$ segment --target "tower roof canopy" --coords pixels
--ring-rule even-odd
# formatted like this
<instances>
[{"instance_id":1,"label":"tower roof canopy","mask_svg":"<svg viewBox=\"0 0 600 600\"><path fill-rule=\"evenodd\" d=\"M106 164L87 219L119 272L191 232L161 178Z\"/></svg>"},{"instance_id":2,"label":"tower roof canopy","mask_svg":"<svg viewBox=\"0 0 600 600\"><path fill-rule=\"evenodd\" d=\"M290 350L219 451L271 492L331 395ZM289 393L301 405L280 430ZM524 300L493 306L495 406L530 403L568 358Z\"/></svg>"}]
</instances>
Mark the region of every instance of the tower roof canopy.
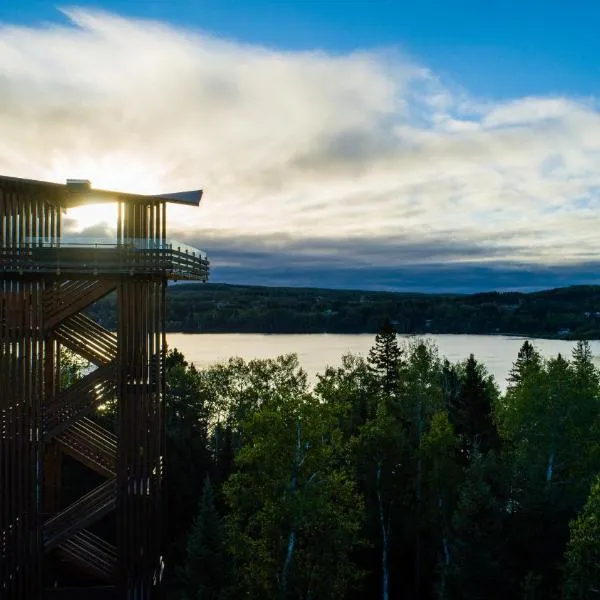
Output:
<instances>
[{"instance_id":1,"label":"tower roof canopy","mask_svg":"<svg viewBox=\"0 0 600 600\"><path fill-rule=\"evenodd\" d=\"M199 206L203 194L203 190L194 190L152 195L135 194L115 191L94 189L88 180L70 179L64 184L4 176L0 175L0 188L14 186L18 188L27 188L32 191L48 191L53 201L66 208L90 204L117 202L144 203L155 201L161 201L192 206Z\"/></svg>"}]
</instances>

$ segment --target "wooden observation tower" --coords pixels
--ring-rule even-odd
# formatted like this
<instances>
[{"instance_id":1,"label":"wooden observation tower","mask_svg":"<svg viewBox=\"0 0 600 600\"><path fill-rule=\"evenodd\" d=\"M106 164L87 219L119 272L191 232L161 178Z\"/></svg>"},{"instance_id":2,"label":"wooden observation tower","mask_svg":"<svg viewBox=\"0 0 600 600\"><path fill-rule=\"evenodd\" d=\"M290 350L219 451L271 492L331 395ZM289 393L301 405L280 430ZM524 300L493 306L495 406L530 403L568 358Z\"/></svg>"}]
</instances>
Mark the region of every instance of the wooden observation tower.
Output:
<instances>
[{"instance_id":1,"label":"wooden observation tower","mask_svg":"<svg viewBox=\"0 0 600 600\"><path fill-rule=\"evenodd\" d=\"M163 566L161 555L161 483L164 466L164 418L165 292L168 280L207 280L208 262L204 253L166 238L166 202L198 206L202 191L150 196L93 190L87 181L69 181L64 185L0 176L0 599L9 600L48 598L117 598L141 600L160 597ZM66 208L102 202L117 203L117 232L114 240L70 239L61 235L61 219ZM99 483L78 498L65 500L61 472L65 455L96 475ZM71 385L60 383L60 353L65 347L94 365L85 376ZM111 292L116 292L117 331L109 331L86 315L86 308ZM104 429L95 417L99 406L117 400L116 430ZM109 520L114 534L109 541L94 528L102 519ZM67 586L61 573L76 574L77 588Z\"/></svg>"}]
</instances>

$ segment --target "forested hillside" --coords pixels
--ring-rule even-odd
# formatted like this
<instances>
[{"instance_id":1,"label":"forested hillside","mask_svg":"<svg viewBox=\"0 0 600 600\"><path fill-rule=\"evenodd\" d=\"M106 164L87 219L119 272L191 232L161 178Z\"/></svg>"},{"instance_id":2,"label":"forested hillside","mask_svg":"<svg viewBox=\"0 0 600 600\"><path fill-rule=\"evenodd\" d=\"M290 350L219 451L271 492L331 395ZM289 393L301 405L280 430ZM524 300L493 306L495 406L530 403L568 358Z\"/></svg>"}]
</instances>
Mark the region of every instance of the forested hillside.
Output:
<instances>
[{"instance_id":1,"label":"forested hillside","mask_svg":"<svg viewBox=\"0 0 600 600\"><path fill-rule=\"evenodd\" d=\"M600 586L599 538L600 534L600 377L586 342L576 343L571 357L559 356L546 360L526 341L515 360L505 395L473 354L455 365L439 359L435 345L415 337L400 347L394 329L387 324L376 338L368 359L346 355L340 368L327 368L313 390L294 355L246 362L238 358L199 372L175 349L167 355L166 430L165 580L171 600L213 599L350 600L377 598L384 600L576 600L596 598ZM65 470L65 479L76 494L92 485L90 472ZM114 404L93 416L106 427L114 427ZM109 540L114 523L102 521L97 531Z\"/></svg>"},{"instance_id":2,"label":"forested hillside","mask_svg":"<svg viewBox=\"0 0 600 600\"><path fill-rule=\"evenodd\" d=\"M375 333L385 318L390 317L399 333L458 333L481 334L510 333L543 337L561 337L569 339L600 339L600 286L570 287L532 293L502 293L494 292L469 295L443 295L291 288L278 288L208 284L172 285L168 290L167 331L198 332L297 333ZM93 307L93 315L108 328L115 323L114 297L107 297Z\"/></svg>"}]
</instances>

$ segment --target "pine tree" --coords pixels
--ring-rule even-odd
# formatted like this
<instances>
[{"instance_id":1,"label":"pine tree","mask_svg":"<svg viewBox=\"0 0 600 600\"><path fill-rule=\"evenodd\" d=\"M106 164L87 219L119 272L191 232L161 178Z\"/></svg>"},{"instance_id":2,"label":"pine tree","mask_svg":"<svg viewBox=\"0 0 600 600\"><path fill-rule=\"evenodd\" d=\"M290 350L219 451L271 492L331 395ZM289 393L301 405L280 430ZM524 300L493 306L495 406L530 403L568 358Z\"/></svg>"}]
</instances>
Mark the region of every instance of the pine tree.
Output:
<instances>
[{"instance_id":1,"label":"pine tree","mask_svg":"<svg viewBox=\"0 0 600 600\"><path fill-rule=\"evenodd\" d=\"M386 319L375 339L375 344L370 350L368 360L369 368L371 372L380 384L380 388L384 395L388 397L395 397L399 387L402 352L398 345L397 336L397 332L388 320Z\"/></svg>"},{"instance_id":2,"label":"pine tree","mask_svg":"<svg viewBox=\"0 0 600 600\"><path fill-rule=\"evenodd\" d=\"M217 600L222 597L222 593L227 577L227 561L224 548L224 534L221 519L216 511L213 487L209 477L206 476L198 513L195 519L187 541L187 557L186 564L181 577L185 600Z\"/></svg>"}]
</instances>

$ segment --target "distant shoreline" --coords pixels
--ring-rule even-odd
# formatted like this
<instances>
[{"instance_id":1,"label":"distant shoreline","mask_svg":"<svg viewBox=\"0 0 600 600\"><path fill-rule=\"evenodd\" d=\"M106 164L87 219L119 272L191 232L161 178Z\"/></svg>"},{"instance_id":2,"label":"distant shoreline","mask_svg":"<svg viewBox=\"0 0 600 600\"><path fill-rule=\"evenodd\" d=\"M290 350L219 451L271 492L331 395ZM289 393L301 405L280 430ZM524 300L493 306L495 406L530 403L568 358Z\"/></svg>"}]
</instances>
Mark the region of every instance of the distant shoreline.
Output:
<instances>
[{"instance_id":1,"label":"distant shoreline","mask_svg":"<svg viewBox=\"0 0 600 600\"><path fill-rule=\"evenodd\" d=\"M494 292L465 295L421 294L394 292L378 292L299 288L277 288L215 284L190 284L167 287L166 330L171 333L178 333L335 334L375 334L385 320L390 320L399 333L417 335L437 334L513 336L557 340L600 340L600 286L579 286L553 289L540 292ZM87 314L108 329L115 328L117 319L115 297L112 293L90 307Z\"/></svg>"},{"instance_id":2,"label":"distant shoreline","mask_svg":"<svg viewBox=\"0 0 600 600\"><path fill-rule=\"evenodd\" d=\"M562 336L545 334L534 334L493 332L487 333L461 332L436 332L429 331L414 333L398 332L398 336L428 336L435 335L454 336L458 335L479 336L509 337L513 338L554 340L571 341L576 342L581 340L592 341L600 341L600 337L586 337L588 338ZM268 336L293 335L329 335L352 336L358 335L375 336L378 332L343 332L327 331L321 332L309 331L279 332L257 331L201 331L179 330L167 330L166 334L197 335L264 335Z\"/></svg>"}]
</instances>

